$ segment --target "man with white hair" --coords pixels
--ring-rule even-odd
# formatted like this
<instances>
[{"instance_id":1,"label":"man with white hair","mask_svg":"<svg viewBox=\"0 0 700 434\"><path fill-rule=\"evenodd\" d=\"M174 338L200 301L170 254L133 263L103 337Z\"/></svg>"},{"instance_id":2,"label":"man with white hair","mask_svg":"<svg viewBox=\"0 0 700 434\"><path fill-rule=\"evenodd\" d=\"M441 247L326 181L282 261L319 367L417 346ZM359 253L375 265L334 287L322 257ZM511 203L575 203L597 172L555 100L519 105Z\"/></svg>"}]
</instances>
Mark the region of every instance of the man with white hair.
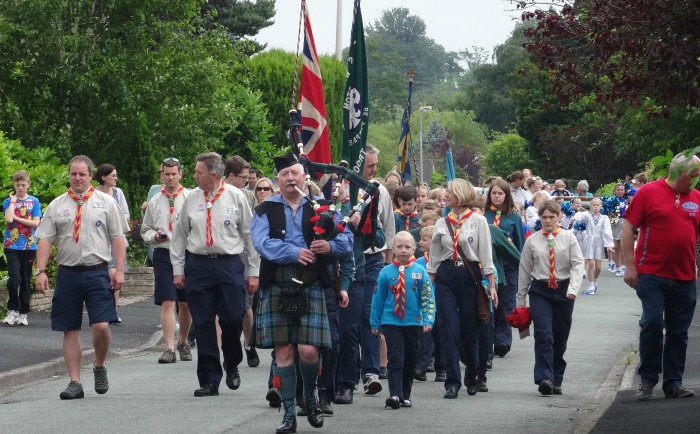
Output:
<instances>
[{"instance_id":1,"label":"man with white hair","mask_svg":"<svg viewBox=\"0 0 700 434\"><path fill-rule=\"evenodd\" d=\"M696 156L689 157L678 153L671 162L670 176L647 184L637 192L626 211L621 233L621 247L626 266L624 281L635 290L642 304L642 316L640 322L640 364L638 370L641 382L636 398L641 401L652 398L654 386L659 382L659 374L663 371L663 390L666 398L683 398L695 396L693 392L682 385L688 339L688 330L693 318L696 302L696 262L695 247L700 221L700 193L691 187L692 180L700 174L700 159ZM635 250L634 239L639 228L639 239Z\"/></svg>"}]
</instances>

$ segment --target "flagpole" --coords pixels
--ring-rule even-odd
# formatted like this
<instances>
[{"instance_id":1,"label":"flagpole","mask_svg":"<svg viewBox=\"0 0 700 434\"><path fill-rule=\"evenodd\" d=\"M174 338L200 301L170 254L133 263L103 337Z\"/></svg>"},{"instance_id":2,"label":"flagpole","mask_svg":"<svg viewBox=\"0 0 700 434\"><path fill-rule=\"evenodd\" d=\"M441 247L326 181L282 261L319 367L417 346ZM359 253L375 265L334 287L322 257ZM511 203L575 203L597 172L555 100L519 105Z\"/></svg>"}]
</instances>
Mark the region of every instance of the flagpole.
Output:
<instances>
[{"instance_id":1,"label":"flagpole","mask_svg":"<svg viewBox=\"0 0 700 434\"><path fill-rule=\"evenodd\" d=\"M420 153L420 179L421 183L425 182L423 176L423 123L422 125L423 112L432 110L432 106L423 106L419 108L419 120L420 130L419 139L420 145L419 143Z\"/></svg>"},{"instance_id":2,"label":"flagpole","mask_svg":"<svg viewBox=\"0 0 700 434\"><path fill-rule=\"evenodd\" d=\"M338 61L342 61L342 0L337 0L337 12L336 35L336 58Z\"/></svg>"}]
</instances>

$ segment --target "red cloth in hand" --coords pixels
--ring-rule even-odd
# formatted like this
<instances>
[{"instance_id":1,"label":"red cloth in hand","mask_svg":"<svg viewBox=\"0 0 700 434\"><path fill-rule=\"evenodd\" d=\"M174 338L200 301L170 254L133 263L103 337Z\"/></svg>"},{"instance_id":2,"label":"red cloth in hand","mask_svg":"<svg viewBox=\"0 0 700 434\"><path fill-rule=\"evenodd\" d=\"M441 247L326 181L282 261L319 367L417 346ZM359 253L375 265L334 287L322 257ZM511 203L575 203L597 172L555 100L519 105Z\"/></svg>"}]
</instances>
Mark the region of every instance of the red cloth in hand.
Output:
<instances>
[{"instance_id":1,"label":"red cloth in hand","mask_svg":"<svg viewBox=\"0 0 700 434\"><path fill-rule=\"evenodd\" d=\"M529 307L518 307L513 310L512 314L506 316L506 320L512 327L516 328L521 331L528 329L532 321Z\"/></svg>"}]
</instances>

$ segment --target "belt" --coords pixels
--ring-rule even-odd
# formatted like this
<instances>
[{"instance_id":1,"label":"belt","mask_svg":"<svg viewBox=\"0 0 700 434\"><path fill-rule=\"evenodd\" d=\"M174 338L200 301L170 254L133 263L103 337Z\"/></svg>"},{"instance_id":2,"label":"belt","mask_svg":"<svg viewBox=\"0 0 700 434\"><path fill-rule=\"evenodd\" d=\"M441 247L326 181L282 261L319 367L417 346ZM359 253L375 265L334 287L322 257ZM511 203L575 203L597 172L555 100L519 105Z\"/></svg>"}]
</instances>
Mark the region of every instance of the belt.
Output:
<instances>
[{"instance_id":1,"label":"belt","mask_svg":"<svg viewBox=\"0 0 700 434\"><path fill-rule=\"evenodd\" d=\"M103 262L95 265L82 265L72 266L60 265L65 269L76 272L84 272L95 271L107 268L108 264L107 262Z\"/></svg>"},{"instance_id":2,"label":"belt","mask_svg":"<svg viewBox=\"0 0 700 434\"><path fill-rule=\"evenodd\" d=\"M238 255L226 254L221 254L211 253L209 254L194 254L194 256L201 258L211 259L226 258L235 256L239 256Z\"/></svg>"}]
</instances>

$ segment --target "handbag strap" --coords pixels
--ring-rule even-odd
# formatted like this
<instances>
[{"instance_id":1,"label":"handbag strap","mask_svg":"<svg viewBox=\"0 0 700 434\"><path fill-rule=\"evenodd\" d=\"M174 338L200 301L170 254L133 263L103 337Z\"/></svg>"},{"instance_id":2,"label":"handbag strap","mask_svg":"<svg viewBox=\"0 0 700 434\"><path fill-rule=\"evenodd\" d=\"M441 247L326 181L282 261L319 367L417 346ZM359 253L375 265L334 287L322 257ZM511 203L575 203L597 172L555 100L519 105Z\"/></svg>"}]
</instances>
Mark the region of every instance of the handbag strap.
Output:
<instances>
[{"instance_id":1,"label":"handbag strap","mask_svg":"<svg viewBox=\"0 0 700 434\"><path fill-rule=\"evenodd\" d=\"M464 252L458 242L458 253L462 260L469 273L473 279L478 289L481 284L481 281L477 279L468 263L469 263ZM447 227L450 234L453 239L454 237L454 229L451 223L446 222Z\"/></svg>"}]
</instances>

